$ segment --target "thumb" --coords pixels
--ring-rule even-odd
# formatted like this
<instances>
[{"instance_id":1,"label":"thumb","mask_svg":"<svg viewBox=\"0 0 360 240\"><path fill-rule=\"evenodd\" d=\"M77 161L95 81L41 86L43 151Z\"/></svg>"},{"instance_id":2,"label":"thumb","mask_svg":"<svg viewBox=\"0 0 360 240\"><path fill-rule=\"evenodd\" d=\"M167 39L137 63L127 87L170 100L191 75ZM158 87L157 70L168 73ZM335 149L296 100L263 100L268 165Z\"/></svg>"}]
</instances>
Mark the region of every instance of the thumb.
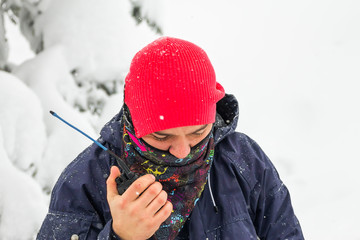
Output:
<instances>
[{"instance_id":1,"label":"thumb","mask_svg":"<svg viewBox=\"0 0 360 240\"><path fill-rule=\"evenodd\" d=\"M117 166L112 166L110 170L110 174L106 182L107 186L107 197L108 201L114 198L114 197L119 195L117 189L117 185L115 179L121 175L120 171Z\"/></svg>"}]
</instances>

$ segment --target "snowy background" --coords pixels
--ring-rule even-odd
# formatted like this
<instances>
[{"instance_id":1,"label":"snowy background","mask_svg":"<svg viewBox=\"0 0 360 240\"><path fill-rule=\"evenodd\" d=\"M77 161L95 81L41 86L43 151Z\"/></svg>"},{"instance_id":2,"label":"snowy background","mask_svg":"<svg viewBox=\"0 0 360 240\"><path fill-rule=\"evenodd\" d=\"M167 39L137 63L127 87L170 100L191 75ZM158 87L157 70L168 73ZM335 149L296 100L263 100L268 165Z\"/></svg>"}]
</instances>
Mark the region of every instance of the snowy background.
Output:
<instances>
[{"instance_id":1,"label":"snowy background","mask_svg":"<svg viewBox=\"0 0 360 240\"><path fill-rule=\"evenodd\" d=\"M257 141L277 167L281 177L290 190L294 207L303 229L306 239L360 239L360 180L359 176L360 120L360 1L354 0L251 1L189 0L2 0L0 14L0 239L33 239L47 211L50 191L61 171L85 147L90 144L88 140L47 113L52 110L96 138L103 124L119 111L122 104L122 84L133 55L148 43L163 35L182 38L193 42L205 49L213 63L219 81L227 91L238 98L240 105L240 118L237 130L245 133Z\"/></svg>"}]
</instances>

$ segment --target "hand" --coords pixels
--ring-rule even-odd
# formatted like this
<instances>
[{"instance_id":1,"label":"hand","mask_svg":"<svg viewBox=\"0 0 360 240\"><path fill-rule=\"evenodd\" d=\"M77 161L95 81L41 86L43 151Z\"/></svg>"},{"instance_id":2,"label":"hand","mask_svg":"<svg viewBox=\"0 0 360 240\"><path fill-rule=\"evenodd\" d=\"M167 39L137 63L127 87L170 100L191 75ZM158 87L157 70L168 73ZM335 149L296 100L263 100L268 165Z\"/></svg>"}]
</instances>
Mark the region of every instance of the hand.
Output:
<instances>
[{"instance_id":1,"label":"hand","mask_svg":"<svg viewBox=\"0 0 360 240\"><path fill-rule=\"evenodd\" d=\"M118 194L116 182L115 181L116 177L120 176L120 172L117 167L113 166L110 171L110 175L107 180L107 199L110 209L113 221L112 226L114 231L120 238L125 240L132 239L141 240L150 238L160 226L171 214L173 207L171 203L167 199L167 193L162 189L162 185L158 182L155 181L155 177L150 173L139 178L121 195Z\"/></svg>"}]
</instances>

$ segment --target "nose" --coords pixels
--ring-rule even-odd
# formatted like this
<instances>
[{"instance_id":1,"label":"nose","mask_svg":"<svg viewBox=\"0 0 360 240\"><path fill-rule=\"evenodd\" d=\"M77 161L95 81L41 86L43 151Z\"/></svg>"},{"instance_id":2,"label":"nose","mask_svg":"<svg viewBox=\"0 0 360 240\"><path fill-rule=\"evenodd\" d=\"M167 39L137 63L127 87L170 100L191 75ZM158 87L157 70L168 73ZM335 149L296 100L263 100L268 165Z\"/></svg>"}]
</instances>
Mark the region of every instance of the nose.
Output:
<instances>
[{"instance_id":1,"label":"nose","mask_svg":"<svg viewBox=\"0 0 360 240\"><path fill-rule=\"evenodd\" d=\"M190 153L191 149L190 143L189 143L185 140L181 140L174 142L170 147L169 152L174 156L180 159L184 158Z\"/></svg>"}]
</instances>

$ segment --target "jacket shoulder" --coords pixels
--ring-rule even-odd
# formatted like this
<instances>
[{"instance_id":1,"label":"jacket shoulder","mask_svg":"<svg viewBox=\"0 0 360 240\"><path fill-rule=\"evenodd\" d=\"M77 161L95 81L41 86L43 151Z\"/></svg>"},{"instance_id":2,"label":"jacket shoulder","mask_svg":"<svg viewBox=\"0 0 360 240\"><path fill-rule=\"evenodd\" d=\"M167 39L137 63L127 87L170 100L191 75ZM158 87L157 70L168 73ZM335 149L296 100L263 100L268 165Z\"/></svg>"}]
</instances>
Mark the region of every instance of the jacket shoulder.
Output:
<instances>
[{"instance_id":1,"label":"jacket shoulder","mask_svg":"<svg viewBox=\"0 0 360 240\"><path fill-rule=\"evenodd\" d=\"M111 218L106 199L106 179L109 171L108 167L109 163L107 153L100 148L93 144L86 149L75 158L65 169L60 176L52 191L49 211L44 221L38 234L37 239L47 239L51 236L57 239L70 239L73 234L77 235L80 239L110 239L111 231ZM102 238L102 234L107 237Z\"/></svg>"},{"instance_id":2,"label":"jacket shoulder","mask_svg":"<svg viewBox=\"0 0 360 240\"><path fill-rule=\"evenodd\" d=\"M274 189L282 184L278 174L273 164L257 143L244 133L234 132L230 134L219 143L216 151L222 162L228 164L235 170L235 174L237 175L246 182L249 191L255 191L263 186L265 178L268 180L271 179L272 183L267 182L267 185L271 184ZM267 178L270 174L272 178Z\"/></svg>"},{"instance_id":3,"label":"jacket shoulder","mask_svg":"<svg viewBox=\"0 0 360 240\"><path fill-rule=\"evenodd\" d=\"M215 189L218 194L215 198L218 202L227 222L223 224L226 229L246 226L247 231L256 234L261 239L303 239L301 229L292 207L289 193L286 187L282 182L275 168L269 159L257 143L245 134L237 132L230 133L220 142L216 145L215 154L212 170ZM241 219L244 224L229 224L229 219L233 219L231 223L235 223L237 219ZM224 234L237 231L223 231Z\"/></svg>"},{"instance_id":4,"label":"jacket shoulder","mask_svg":"<svg viewBox=\"0 0 360 240\"><path fill-rule=\"evenodd\" d=\"M93 143L81 153L64 169L59 178L52 191L50 206L50 210L67 212L70 213L76 212L91 213L95 212L94 203L97 203L106 200L104 196L106 196L105 187L107 175L110 167L107 153ZM99 194L93 194L95 193L101 193ZM97 198L103 198L101 199L95 199Z\"/></svg>"}]
</instances>

